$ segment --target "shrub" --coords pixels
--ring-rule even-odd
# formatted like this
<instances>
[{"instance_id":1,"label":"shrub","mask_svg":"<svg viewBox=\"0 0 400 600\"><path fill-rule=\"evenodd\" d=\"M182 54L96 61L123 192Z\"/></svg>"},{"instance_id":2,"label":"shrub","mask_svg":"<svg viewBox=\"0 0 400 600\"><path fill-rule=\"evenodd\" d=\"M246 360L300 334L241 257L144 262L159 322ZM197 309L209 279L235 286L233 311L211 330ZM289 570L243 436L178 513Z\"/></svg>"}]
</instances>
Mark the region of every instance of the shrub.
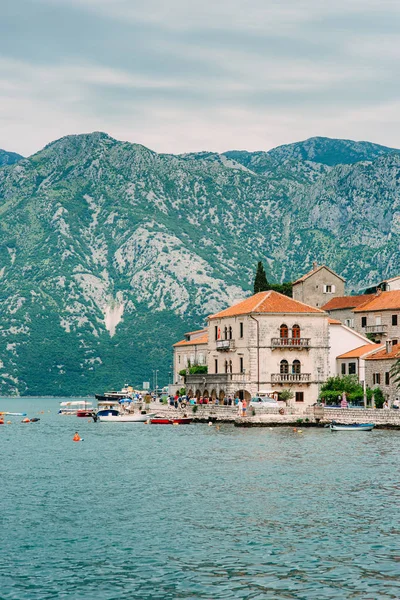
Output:
<instances>
[{"instance_id":1,"label":"shrub","mask_svg":"<svg viewBox=\"0 0 400 600\"><path fill-rule=\"evenodd\" d=\"M373 392L375 400L375 404L376 408L382 408L385 399L384 395L382 391L379 387L372 389L372 394Z\"/></svg>"},{"instance_id":2,"label":"shrub","mask_svg":"<svg viewBox=\"0 0 400 600\"><path fill-rule=\"evenodd\" d=\"M198 407L198 405L194 405L192 409L192 410L194 414L197 413Z\"/></svg>"}]
</instances>

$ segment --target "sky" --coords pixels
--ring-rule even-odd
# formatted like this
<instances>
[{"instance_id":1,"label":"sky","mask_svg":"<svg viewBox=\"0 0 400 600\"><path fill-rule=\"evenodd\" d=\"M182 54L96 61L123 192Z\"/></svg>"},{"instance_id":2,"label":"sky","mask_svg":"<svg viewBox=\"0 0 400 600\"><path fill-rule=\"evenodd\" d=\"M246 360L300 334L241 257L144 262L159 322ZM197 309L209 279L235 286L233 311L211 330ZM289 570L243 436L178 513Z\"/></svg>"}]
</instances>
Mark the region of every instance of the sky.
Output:
<instances>
[{"instance_id":1,"label":"sky","mask_svg":"<svg viewBox=\"0 0 400 600\"><path fill-rule=\"evenodd\" d=\"M65 135L94 131L103 131L118 139L142 144L159 152L177 153L206 150L221 152L234 149L263 150L314 136L325 136L370 141L400 148L400 0L120 0L0 0L0 148L30 156L48 143Z\"/></svg>"}]
</instances>

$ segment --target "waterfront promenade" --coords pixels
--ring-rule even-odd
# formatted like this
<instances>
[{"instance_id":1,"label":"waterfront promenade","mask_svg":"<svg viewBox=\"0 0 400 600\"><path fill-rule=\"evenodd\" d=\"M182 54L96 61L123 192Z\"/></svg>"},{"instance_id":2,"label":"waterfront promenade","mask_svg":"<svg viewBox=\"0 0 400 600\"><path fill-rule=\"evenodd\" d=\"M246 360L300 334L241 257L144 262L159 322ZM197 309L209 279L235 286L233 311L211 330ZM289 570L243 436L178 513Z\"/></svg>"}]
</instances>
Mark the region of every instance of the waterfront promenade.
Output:
<instances>
[{"instance_id":1,"label":"waterfront promenade","mask_svg":"<svg viewBox=\"0 0 400 600\"><path fill-rule=\"evenodd\" d=\"M239 416L237 407L217 405L188 405L183 409L179 407L178 409L157 402L150 404L150 410L163 415L174 416L185 413L189 417L193 418L193 422L203 422L211 420L215 422L231 422L238 426L254 427L271 426L288 426L301 424L305 426L324 426L333 420L339 423L374 423L376 427L400 429L400 410L394 410L354 408L343 409L339 408L308 407L303 413L290 408L285 409L285 414L280 414L277 408L257 408L253 417L250 410L245 418Z\"/></svg>"}]
</instances>

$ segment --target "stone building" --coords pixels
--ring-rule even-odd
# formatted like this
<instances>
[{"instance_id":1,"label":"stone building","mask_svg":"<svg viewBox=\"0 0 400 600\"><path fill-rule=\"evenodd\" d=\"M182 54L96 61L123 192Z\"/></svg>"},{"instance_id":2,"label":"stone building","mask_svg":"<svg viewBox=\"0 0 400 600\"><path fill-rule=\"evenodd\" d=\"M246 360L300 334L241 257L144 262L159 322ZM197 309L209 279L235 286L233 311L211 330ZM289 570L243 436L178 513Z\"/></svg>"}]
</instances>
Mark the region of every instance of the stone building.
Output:
<instances>
[{"instance_id":1,"label":"stone building","mask_svg":"<svg viewBox=\"0 0 400 600\"><path fill-rule=\"evenodd\" d=\"M174 344L173 369L173 385L184 385L184 377L180 376L179 372L191 366L198 365L207 365L207 355L208 333L206 329L202 329L184 334L184 339Z\"/></svg>"},{"instance_id":2,"label":"stone building","mask_svg":"<svg viewBox=\"0 0 400 600\"><path fill-rule=\"evenodd\" d=\"M293 405L309 406L317 400L320 384L327 378L329 371L329 345L328 316L324 311L297 301L273 291L259 293L239 303L208 318L208 375L191 375L186 378L186 389L191 394L222 398L227 395L249 398L263 391L277 395L285 389L293 392Z\"/></svg>"},{"instance_id":3,"label":"stone building","mask_svg":"<svg viewBox=\"0 0 400 600\"><path fill-rule=\"evenodd\" d=\"M374 341L380 342L388 339L392 340L396 343L400 336L400 290L384 292L378 291L371 300L354 309L354 326L355 330L366 335L368 334L372 337Z\"/></svg>"},{"instance_id":4,"label":"stone building","mask_svg":"<svg viewBox=\"0 0 400 600\"><path fill-rule=\"evenodd\" d=\"M333 319L336 319L348 327L354 328L354 309L364 304L368 301L374 298L374 294L363 294L365 295L335 297L331 299L325 304L321 308L327 312Z\"/></svg>"},{"instance_id":5,"label":"stone building","mask_svg":"<svg viewBox=\"0 0 400 600\"><path fill-rule=\"evenodd\" d=\"M386 347L380 344L370 343L371 344L366 344L337 356L336 363L337 361L337 374L341 376L350 375L356 375L360 383L366 381L366 359L373 354L382 350Z\"/></svg>"},{"instance_id":6,"label":"stone building","mask_svg":"<svg viewBox=\"0 0 400 600\"><path fill-rule=\"evenodd\" d=\"M318 266L315 262L311 271L301 277L293 283L293 299L315 307L320 308L324 305L331 299L337 297L343 297L345 289L345 282L344 278L337 274L325 265Z\"/></svg>"},{"instance_id":7,"label":"stone building","mask_svg":"<svg viewBox=\"0 0 400 600\"><path fill-rule=\"evenodd\" d=\"M400 345L394 344L389 339L380 351L373 353L365 358L366 367L366 383L368 387L373 388L380 387L390 406L392 405L394 400L400 398L400 391L390 375L391 368L400 357Z\"/></svg>"}]
</instances>

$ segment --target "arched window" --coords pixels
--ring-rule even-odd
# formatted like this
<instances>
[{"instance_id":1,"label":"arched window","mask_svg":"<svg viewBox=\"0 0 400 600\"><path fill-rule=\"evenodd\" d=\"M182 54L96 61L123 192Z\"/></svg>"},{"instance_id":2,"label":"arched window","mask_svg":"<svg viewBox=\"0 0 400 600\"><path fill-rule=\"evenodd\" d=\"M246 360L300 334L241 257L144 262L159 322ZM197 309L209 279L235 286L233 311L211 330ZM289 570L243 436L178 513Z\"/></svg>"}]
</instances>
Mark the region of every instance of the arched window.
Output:
<instances>
[{"instance_id":1,"label":"arched window","mask_svg":"<svg viewBox=\"0 0 400 600\"><path fill-rule=\"evenodd\" d=\"M229 371L232 375L232 360L230 360L229 363Z\"/></svg>"},{"instance_id":2,"label":"arched window","mask_svg":"<svg viewBox=\"0 0 400 600\"><path fill-rule=\"evenodd\" d=\"M287 374L289 371L289 365L287 360L281 360L280 365L280 373L283 374Z\"/></svg>"},{"instance_id":3,"label":"arched window","mask_svg":"<svg viewBox=\"0 0 400 600\"><path fill-rule=\"evenodd\" d=\"M229 339L232 340L232 328L233 327L229 326Z\"/></svg>"},{"instance_id":4,"label":"arched window","mask_svg":"<svg viewBox=\"0 0 400 600\"><path fill-rule=\"evenodd\" d=\"M228 338L228 330L227 326L225 326L224 331L224 339L227 340Z\"/></svg>"},{"instance_id":5,"label":"arched window","mask_svg":"<svg viewBox=\"0 0 400 600\"><path fill-rule=\"evenodd\" d=\"M225 364L225 373L228 373L228 362L226 359Z\"/></svg>"},{"instance_id":6,"label":"arched window","mask_svg":"<svg viewBox=\"0 0 400 600\"><path fill-rule=\"evenodd\" d=\"M288 328L286 324L282 324L280 327L280 338L288 338Z\"/></svg>"},{"instance_id":7,"label":"arched window","mask_svg":"<svg viewBox=\"0 0 400 600\"><path fill-rule=\"evenodd\" d=\"M299 344L300 336L301 338L300 326L296 324L292 326L292 335L293 343L295 344Z\"/></svg>"},{"instance_id":8,"label":"arched window","mask_svg":"<svg viewBox=\"0 0 400 600\"><path fill-rule=\"evenodd\" d=\"M295 374L300 374L301 370L301 365L299 360L294 360L292 364L292 373Z\"/></svg>"}]
</instances>

